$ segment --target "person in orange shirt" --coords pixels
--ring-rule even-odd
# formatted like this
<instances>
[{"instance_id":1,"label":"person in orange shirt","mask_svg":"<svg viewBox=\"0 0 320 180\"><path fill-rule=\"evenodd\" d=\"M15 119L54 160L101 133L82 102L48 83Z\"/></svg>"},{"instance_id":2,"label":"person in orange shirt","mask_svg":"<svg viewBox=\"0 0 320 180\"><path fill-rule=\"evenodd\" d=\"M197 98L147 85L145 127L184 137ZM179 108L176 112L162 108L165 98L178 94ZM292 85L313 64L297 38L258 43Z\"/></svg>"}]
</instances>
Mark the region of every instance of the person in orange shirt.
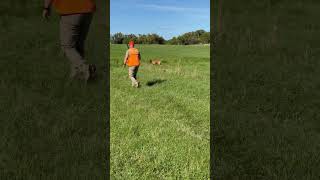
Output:
<instances>
[{"instance_id":1,"label":"person in orange shirt","mask_svg":"<svg viewBox=\"0 0 320 180\"><path fill-rule=\"evenodd\" d=\"M51 13L52 5L60 16L60 41L62 49L64 53L70 61L71 64L70 77L72 79L76 78L85 80L86 82L90 77L95 77L96 73L95 71L96 69L95 65L91 64L90 65L86 64L84 48L85 46L85 42L96 6L93 0L44 0L43 18L48 19Z\"/></svg>"},{"instance_id":2,"label":"person in orange shirt","mask_svg":"<svg viewBox=\"0 0 320 180\"><path fill-rule=\"evenodd\" d=\"M126 53L123 64L128 66L129 74L129 78L131 79L132 85L132 86L137 88L139 87L139 83L137 80L137 74L140 64L141 57L140 53L138 49L134 48L134 43L135 42L131 41L129 43L129 48L126 52Z\"/></svg>"}]
</instances>

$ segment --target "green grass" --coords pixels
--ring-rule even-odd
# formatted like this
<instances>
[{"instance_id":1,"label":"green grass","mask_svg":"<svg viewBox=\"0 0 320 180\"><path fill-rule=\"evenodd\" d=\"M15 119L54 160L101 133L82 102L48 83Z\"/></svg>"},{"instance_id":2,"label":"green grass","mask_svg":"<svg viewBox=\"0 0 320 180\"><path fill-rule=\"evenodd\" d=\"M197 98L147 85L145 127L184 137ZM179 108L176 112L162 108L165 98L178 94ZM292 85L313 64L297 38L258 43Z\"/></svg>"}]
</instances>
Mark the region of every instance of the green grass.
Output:
<instances>
[{"instance_id":1,"label":"green grass","mask_svg":"<svg viewBox=\"0 0 320 180\"><path fill-rule=\"evenodd\" d=\"M69 62L62 54L59 45L59 27L57 16L53 16L49 22L44 22L41 18L41 8L39 4L38 9L23 9L21 5L19 10L30 10L29 16L27 11L22 15L13 15L1 8L1 13L5 14L0 19L1 28L0 45L0 120L0 179L105 179L106 175L106 84L106 61L107 57L105 44L105 26L101 28L101 11L97 12L87 42L88 62L97 64L100 79L85 86L79 82L68 84Z\"/></svg>"},{"instance_id":2,"label":"green grass","mask_svg":"<svg viewBox=\"0 0 320 180\"><path fill-rule=\"evenodd\" d=\"M209 179L209 157L210 153L209 144L209 131L210 81L209 60L210 48L206 46L181 46L159 45L136 45L142 56L142 62L138 74L138 78L142 86L138 89L133 88L127 74L127 68L121 67L126 49L126 45L111 45L111 80L110 84L111 136L111 179ZM164 63L159 66L149 65L149 59L160 58Z\"/></svg>"},{"instance_id":3,"label":"green grass","mask_svg":"<svg viewBox=\"0 0 320 180\"><path fill-rule=\"evenodd\" d=\"M319 65L319 42L320 38L319 34L320 24L318 20L320 3L316 3L292 1L269 1L276 3L270 5L268 1L248 1L247 3L226 1L224 5L224 33L216 43L215 49L213 49L214 85L213 92L215 96L214 101L214 135L213 139L214 147L214 159L213 175L217 179L319 179L320 158L319 103L320 91Z\"/></svg>"}]
</instances>

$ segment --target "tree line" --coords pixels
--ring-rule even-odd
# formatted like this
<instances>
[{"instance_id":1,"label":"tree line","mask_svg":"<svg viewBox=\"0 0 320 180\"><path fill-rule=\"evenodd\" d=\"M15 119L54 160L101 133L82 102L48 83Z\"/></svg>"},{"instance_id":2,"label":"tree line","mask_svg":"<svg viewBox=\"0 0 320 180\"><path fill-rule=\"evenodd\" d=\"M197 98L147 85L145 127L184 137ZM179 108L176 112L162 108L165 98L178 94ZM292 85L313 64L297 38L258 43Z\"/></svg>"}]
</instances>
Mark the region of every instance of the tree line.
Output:
<instances>
[{"instance_id":1,"label":"tree line","mask_svg":"<svg viewBox=\"0 0 320 180\"><path fill-rule=\"evenodd\" d=\"M163 44L182 45L203 44L209 44L210 42L210 32L206 32L205 30L196 30L198 31L188 32L181 35L168 40L166 40L162 37L157 34L153 33L154 34L137 34L139 35L131 34L124 34L120 32L114 34L110 37L112 45L113 44L126 44L131 40L138 44Z\"/></svg>"}]
</instances>

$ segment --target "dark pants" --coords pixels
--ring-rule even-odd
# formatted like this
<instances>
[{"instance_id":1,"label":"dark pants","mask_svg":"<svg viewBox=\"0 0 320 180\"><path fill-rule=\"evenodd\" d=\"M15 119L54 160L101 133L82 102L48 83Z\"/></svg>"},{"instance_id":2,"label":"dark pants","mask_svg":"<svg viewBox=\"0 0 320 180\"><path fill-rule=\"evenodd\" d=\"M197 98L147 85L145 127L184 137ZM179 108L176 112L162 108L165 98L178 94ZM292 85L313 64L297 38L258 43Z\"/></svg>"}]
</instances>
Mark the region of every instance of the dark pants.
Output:
<instances>
[{"instance_id":1,"label":"dark pants","mask_svg":"<svg viewBox=\"0 0 320 180\"><path fill-rule=\"evenodd\" d=\"M92 19L92 13L87 13L85 14L79 14L65 15L61 16L60 23L60 36L61 46L64 53L70 61L71 65L71 72L70 76L73 77L79 74L79 73L83 74L83 75L86 80L89 76L88 66L86 63L84 46L85 48L85 42L89 29Z\"/></svg>"}]
</instances>

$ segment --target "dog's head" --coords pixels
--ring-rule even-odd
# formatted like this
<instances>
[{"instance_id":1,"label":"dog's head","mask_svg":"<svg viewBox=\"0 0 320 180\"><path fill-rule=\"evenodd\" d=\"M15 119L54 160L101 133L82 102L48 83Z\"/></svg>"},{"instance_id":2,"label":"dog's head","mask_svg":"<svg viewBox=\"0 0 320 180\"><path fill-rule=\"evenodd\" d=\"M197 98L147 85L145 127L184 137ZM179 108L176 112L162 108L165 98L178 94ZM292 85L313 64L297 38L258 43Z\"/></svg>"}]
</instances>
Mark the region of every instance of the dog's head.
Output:
<instances>
[{"instance_id":1,"label":"dog's head","mask_svg":"<svg viewBox=\"0 0 320 180\"><path fill-rule=\"evenodd\" d=\"M158 59L153 59L155 60L150 60L149 62L154 65L158 64L159 66L161 63L162 62Z\"/></svg>"}]
</instances>

